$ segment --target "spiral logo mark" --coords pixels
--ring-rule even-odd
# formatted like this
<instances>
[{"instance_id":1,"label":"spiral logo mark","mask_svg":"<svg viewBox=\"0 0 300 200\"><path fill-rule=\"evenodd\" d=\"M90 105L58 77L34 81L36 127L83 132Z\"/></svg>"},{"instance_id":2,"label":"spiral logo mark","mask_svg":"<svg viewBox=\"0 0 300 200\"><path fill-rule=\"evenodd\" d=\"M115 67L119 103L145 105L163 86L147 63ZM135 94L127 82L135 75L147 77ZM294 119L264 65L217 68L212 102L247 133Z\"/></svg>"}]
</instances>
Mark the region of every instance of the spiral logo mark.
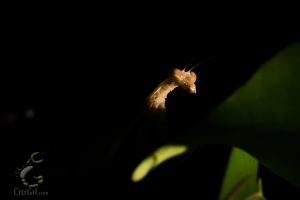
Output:
<instances>
[{"instance_id":1,"label":"spiral logo mark","mask_svg":"<svg viewBox=\"0 0 300 200\"><path fill-rule=\"evenodd\" d=\"M38 152L36 152L32 154L30 158L27 162L27 164L30 166L24 167L22 164L23 169L21 169L17 168L18 172L14 172L17 173L13 176L20 177L22 181L24 186L31 188L35 188L37 187L44 182L44 177L40 175L41 176L34 176L34 179L38 180L37 183L33 184L29 184L26 180L26 174L33 169L34 169L34 166L30 165L33 163L35 164L39 164L44 161L42 160L44 159L39 160L35 160L34 157L36 155L40 153Z\"/></svg>"}]
</instances>

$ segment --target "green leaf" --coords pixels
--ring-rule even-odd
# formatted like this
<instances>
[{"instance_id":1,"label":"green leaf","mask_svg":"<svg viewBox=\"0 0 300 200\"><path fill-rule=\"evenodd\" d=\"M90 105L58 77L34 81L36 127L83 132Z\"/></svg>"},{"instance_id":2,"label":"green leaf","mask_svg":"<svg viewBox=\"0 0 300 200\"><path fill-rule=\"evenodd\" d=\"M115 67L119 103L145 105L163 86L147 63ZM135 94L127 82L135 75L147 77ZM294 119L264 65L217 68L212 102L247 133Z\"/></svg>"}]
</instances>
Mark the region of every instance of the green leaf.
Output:
<instances>
[{"instance_id":1,"label":"green leaf","mask_svg":"<svg viewBox=\"0 0 300 200\"><path fill-rule=\"evenodd\" d=\"M224 144L234 146L246 151L272 171L286 180L300 190L300 102L300 42L291 45L277 54L262 66L251 78L246 84L241 87L203 120L183 134L164 146L164 148L178 145L182 148L183 145L192 150L201 146L213 144ZM154 168L149 166L148 171ZM150 157L158 152L156 150Z\"/></svg>"},{"instance_id":2,"label":"green leaf","mask_svg":"<svg viewBox=\"0 0 300 200\"><path fill-rule=\"evenodd\" d=\"M222 185L218 200L223 200L244 199L248 196L256 192L258 188L257 187L257 179L258 161L247 153L237 148L233 148L230 157L225 174Z\"/></svg>"}]
</instances>

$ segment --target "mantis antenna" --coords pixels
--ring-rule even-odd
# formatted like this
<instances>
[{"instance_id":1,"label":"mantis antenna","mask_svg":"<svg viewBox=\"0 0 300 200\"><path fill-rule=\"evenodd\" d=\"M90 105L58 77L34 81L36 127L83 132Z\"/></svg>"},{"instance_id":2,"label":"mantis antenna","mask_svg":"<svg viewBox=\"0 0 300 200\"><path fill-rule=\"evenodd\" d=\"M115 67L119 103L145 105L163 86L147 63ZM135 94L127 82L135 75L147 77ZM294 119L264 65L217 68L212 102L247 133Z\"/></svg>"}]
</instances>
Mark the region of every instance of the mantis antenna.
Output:
<instances>
[{"instance_id":1,"label":"mantis antenna","mask_svg":"<svg viewBox=\"0 0 300 200\"><path fill-rule=\"evenodd\" d=\"M193 60L203 52L201 50L199 53L190 60L184 68L183 71L184 71Z\"/></svg>"},{"instance_id":2,"label":"mantis antenna","mask_svg":"<svg viewBox=\"0 0 300 200\"><path fill-rule=\"evenodd\" d=\"M212 57L205 60L204 61L197 64L190 69L189 72L196 67L208 61L221 55L228 52L229 51L224 51L226 52L223 52ZM195 57L189 62L190 63ZM198 53L197 57L199 55ZM185 69L187 66L184 68Z\"/></svg>"}]
</instances>

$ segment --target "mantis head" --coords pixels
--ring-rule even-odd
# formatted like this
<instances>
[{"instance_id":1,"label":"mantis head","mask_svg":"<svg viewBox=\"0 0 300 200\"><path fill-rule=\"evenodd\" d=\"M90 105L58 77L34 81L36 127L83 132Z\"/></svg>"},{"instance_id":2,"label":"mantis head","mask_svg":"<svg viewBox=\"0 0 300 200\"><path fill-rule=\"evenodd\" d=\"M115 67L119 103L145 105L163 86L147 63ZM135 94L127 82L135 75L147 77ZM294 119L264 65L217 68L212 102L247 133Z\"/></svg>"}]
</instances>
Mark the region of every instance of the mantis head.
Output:
<instances>
[{"instance_id":1,"label":"mantis head","mask_svg":"<svg viewBox=\"0 0 300 200\"><path fill-rule=\"evenodd\" d=\"M186 72L185 70L173 69L169 71L169 77L182 88L186 90L190 93L196 93L196 87L195 82L197 78L196 74L190 70Z\"/></svg>"}]
</instances>

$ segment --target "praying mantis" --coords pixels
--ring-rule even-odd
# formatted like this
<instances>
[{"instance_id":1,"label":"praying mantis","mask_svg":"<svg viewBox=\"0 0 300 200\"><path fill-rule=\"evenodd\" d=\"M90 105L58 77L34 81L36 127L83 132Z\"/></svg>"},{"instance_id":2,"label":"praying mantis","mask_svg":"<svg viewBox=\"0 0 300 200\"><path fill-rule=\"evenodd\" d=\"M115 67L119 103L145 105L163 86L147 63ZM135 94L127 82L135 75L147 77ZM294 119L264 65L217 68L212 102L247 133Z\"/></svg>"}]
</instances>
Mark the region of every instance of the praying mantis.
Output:
<instances>
[{"instance_id":1,"label":"praying mantis","mask_svg":"<svg viewBox=\"0 0 300 200\"><path fill-rule=\"evenodd\" d=\"M154 125L159 127L157 130L160 143L166 142L167 138L167 115L165 103L167 98L168 94L176 88L180 87L183 89L188 91L189 93L196 94L196 86L195 84L197 77L195 73L191 71L195 66L186 72L185 70L188 65L182 70L176 68L169 71L169 77L160 83L153 91L145 100L143 114L148 114L143 121L142 129L138 133L136 139L135 146L139 151L142 147L149 131L148 131L147 127Z\"/></svg>"}]
</instances>

